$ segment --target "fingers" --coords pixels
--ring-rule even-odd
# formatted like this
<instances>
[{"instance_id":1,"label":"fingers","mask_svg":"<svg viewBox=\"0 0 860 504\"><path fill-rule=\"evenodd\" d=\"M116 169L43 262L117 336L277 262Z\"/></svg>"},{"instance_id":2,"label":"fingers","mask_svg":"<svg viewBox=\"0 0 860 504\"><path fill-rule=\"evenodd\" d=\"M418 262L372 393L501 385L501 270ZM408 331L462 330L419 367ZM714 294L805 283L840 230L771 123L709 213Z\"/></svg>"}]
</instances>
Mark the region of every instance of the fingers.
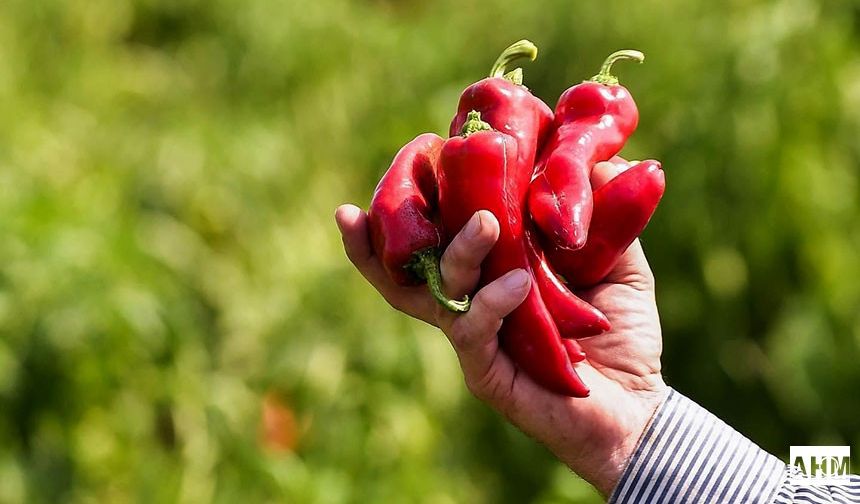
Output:
<instances>
[{"instance_id":1,"label":"fingers","mask_svg":"<svg viewBox=\"0 0 860 504\"><path fill-rule=\"evenodd\" d=\"M454 318L448 327L443 327L457 353L467 384L472 392L480 398L488 400L496 396L503 388L503 384L512 382L514 375L514 367L499 350L497 335L502 323L502 319L523 302L529 292L531 281L527 272L522 269L516 269L490 283L478 292L473 301L469 312Z\"/></svg>"},{"instance_id":2,"label":"fingers","mask_svg":"<svg viewBox=\"0 0 860 504\"><path fill-rule=\"evenodd\" d=\"M367 215L363 210L353 204L345 204L338 207L335 214L336 222L341 233L345 252L350 260L368 281L375 285L379 281L384 278L385 273L381 264L375 257L369 241Z\"/></svg>"},{"instance_id":3,"label":"fingers","mask_svg":"<svg viewBox=\"0 0 860 504\"><path fill-rule=\"evenodd\" d=\"M363 263L370 259L373 254L367 235L367 217L364 211L355 205L349 204L343 204L336 209L335 216L335 220L342 235L345 251L352 262L357 263Z\"/></svg>"},{"instance_id":4,"label":"fingers","mask_svg":"<svg viewBox=\"0 0 860 504\"><path fill-rule=\"evenodd\" d=\"M427 293L425 286L406 288L397 286L388 277L371 247L368 234L367 215L357 206L346 204L336 210L336 220L341 233L346 253L355 266L386 299L395 308L432 323L428 314L434 311L444 313L439 319L458 355L467 385L476 396L493 404L500 403L511 390L516 373L513 363L499 350L497 336L503 318L522 303L529 291L531 280L526 270L517 269L485 286L474 298L469 312L459 316L443 311ZM447 292L459 296L472 290L479 279L481 263L498 238L499 230L498 222L490 212L482 211L477 213L451 243L442 258L442 270Z\"/></svg>"},{"instance_id":5,"label":"fingers","mask_svg":"<svg viewBox=\"0 0 860 504\"><path fill-rule=\"evenodd\" d=\"M480 265L498 239L499 233L499 226L498 222L492 213L484 210L475 213L469 221L455 237L445 251L441 260L441 272L443 279L444 290L449 297L457 299L473 291L480 277Z\"/></svg>"},{"instance_id":6,"label":"fingers","mask_svg":"<svg viewBox=\"0 0 860 504\"><path fill-rule=\"evenodd\" d=\"M367 217L366 213L355 205L345 204L337 208L335 216L338 227L341 233L345 251L349 259L374 288L380 293L391 306L398 310L431 324L436 325L434 314L436 308L435 301L429 296L426 286L404 287L399 286L389 277L379 259L373 252L369 238Z\"/></svg>"},{"instance_id":7,"label":"fingers","mask_svg":"<svg viewBox=\"0 0 860 504\"><path fill-rule=\"evenodd\" d=\"M626 170L629 166L627 162L621 158L616 156L609 162L602 162L595 165L592 171L590 180L591 182L592 190L595 191L604 185L616 176Z\"/></svg>"}]
</instances>

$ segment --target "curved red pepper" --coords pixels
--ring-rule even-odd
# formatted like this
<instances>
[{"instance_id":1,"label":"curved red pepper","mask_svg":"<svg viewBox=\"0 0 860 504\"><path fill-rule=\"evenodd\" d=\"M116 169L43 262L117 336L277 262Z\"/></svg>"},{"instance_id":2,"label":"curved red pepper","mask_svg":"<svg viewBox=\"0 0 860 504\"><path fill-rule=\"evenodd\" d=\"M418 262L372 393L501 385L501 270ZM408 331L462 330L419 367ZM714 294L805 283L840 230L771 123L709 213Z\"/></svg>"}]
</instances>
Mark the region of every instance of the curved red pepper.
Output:
<instances>
[{"instance_id":1,"label":"curved red pepper","mask_svg":"<svg viewBox=\"0 0 860 504\"><path fill-rule=\"evenodd\" d=\"M504 133L492 131L489 125L481 121L477 111L464 126L464 136L450 138L443 144L438 167L439 191L439 209L443 228L450 233L456 233L477 210L487 209L497 216L500 226L500 237L482 265L480 287L516 268L522 268L534 275L527 248L524 224L524 206L531 173L511 168L517 163L517 144L514 138ZM542 298L535 281L524 302L504 319L499 334L502 347L515 363L540 385L561 394L584 398L589 392L576 373L557 327ZM581 355L574 351L572 355L581 360Z\"/></svg>"},{"instance_id":2,"label":"curved red pepper","mask_svg":"<svg viewBox=\"0 0 860 504\"><path fill-rule=\"evenodd\" d=\"M443 142L442 138L434 134L429 133L420 135L403 147L395 157L390 167L377 185L368 212L370 236L374 252L379 256L384 267L393 280L402 285L412 285L426 281L434 297L450 311L468 311L468 297L463 301L449 300L442 292L438 260L442 234L433 217L436 209L437 186L436 181L436 165Z\"/></svg>"},{"instance_id":3,"label":"curved red pepper","mask_svg":"<svg viewBox=\"0 0 860 504\"><path fill-rule=\"evenodd\" d=\"M609 56L598 74L590 80L569 88L560 96L555 112L556 131L550 138L538 162L536 176L531 185L528 204L533 220L544 235L559 247L574 250L585 246L593 209L592 192L589 179L592 168L596 162L607 160L619 152L638 124L638 113L635 103L629 93L610 72L611 65L619 59L635 59L641 62L645 58L639 51L619 51Z\"/></svg>"},{"instance_id":4,"label":"curved red pepper","mask_svg":"<svg viewBox=\"0 0 860 504\"><path fill-rule=\"evenodd\" d=\"M483 121L489 124L493 129L515 137L518 147L517 168L533 173L536 153L551 131L553 123L553 112L548 105L531 93L522 83L522 70L518 68L509 73L505 73L508 64L517 59L527 57L533 61L537 56L537 47L529 40L520 40L504 50L491 69L490 76L467 87L461 95L458 106L458 110L450 125L449 133L451 137L459 135L471 111L479 112Z\"/></svg>"},{"instance_id":5,"label":"curved red pepper","mask_svg":"<svg viewBox=\"0 0 860 504\"><path fill-rule=\"evenodd\" d=\"M579 288L591 286L601 281L612 270L619 258L646 226L653 214L665 190L665 176L658 161L648 160L637 164L618 175L594 192L594 211L587 243L583 248L575 251L565 250L552 245L546 250L551 262L572 286Z\"/></svg>"},{"instance_id":6,"label":"curved red pepper","mask_svg":"<svg viewBox=\"0 0 860 504\"><path fill-rule=\"evenodd\" d=\"M535 279L542 298L560 333L563 338L580 338L598 335L609 330L611 326L607 318L601 311L572 293L559 279L554 268L547 260L544 253L536 242L533 231L526 231L526 244ZM575 361L584 359L584 353L579 349L577 354L581 354Z\"/></svg>"}]
</instances>

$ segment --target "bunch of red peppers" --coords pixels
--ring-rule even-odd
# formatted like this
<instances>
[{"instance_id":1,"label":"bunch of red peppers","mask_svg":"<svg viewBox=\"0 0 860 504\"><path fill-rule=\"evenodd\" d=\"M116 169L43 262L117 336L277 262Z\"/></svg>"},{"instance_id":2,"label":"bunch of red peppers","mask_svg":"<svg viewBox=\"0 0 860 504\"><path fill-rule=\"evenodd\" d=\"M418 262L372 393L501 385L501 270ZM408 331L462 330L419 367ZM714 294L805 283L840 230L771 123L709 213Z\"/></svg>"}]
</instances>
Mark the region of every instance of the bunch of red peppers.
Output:
<instances>
[{"instance_id":1,"label":"bunch of red peppers","mask_svg":"<svg viewBox=\"0 0 860 504\"><path fill-rule=\"evenodd\" d=\"M515 268L523 268L533 276L527 299L505 319L499 332L501 346L519 367L545 388L566 396L585 397L590 391L575 372L575 364L587 358L576 339L594 336L611 329L606 315L573 293L601 282L648 223L665 190L664 176L659 161L638 162L595 190L591 187L591 171L595 164L616 157L638 124L638 110L630 94L611 73L612 64L621 59L644 60L640 51L625 50L610 54L597 75L564 91L554 111L522 85L522 69L507 72L508 65L518 58L536 59L537 47L524 39L505 49L491 69L490 76L469 86L462 94L446 140L432 133L421 134L402 148L377 186L369 210L371 244L391 277L402 286L426 282L432 295L447 309L460 313L469 310L469 299L448 299L442 289L439 263L441 252L477 210L490 210L500 222L500 237L483 263L478 289Z\"/></svg>"}]
</instances>

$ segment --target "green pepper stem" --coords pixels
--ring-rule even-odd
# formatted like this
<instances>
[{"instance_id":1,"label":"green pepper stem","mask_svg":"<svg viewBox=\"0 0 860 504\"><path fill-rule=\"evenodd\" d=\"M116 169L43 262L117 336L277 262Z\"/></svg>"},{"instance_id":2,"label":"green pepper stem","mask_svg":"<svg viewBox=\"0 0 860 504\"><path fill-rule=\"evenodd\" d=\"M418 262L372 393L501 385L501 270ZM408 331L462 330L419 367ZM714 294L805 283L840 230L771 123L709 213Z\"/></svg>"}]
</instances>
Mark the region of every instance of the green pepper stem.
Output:
<instances>
[{"instance_id":1,"label":"green pepper stem","mask_svg":"<svg viewBox=\"0 0 860 504\"><path fill-rule=\"evenodd\" d=\"M461 136L467 137L474 133L481 131L488 131L492 130L492 126L482 120L480 112L473 110L468 113L466 122L464 124L461 131Z\"/></svg>"},{"instance_id":2,"label":"green pepper stem","mask_svg":"<svg viewBox=\"0 0 860 504\"><path fill-rule=\"evenodd\" d=\"M635 50L620 50L611 54L604 62L598 74L588 80L606 85L616 85L619 83L618 78L611 74L611 67L616 61L625 59L634 60L640 63L644 62L645 56L642 52Z\"/></svg>"},{"instance_id":3,"label":"green pepper stem","mask_svg":"<svg viewBox=\"0 0 860 504\"><path fill-rule=\"evenodd\" d=\"M522 70L518 68L510 72L507 72L507 66L512 62L518 59L528 57L532 62L536 59L538 52L537 47L530 41L523 39L512 44L502 52L495 62L490 71L490 77L502 77L518 85L522 85Z\"/></svg>"},{"instance_id":4,"label":"green pepper stem","mask_svg":"<svg viewBox=\"0 0 860 504\"><path fill-rule=\"evenodd\" d=\"M523 84L523 73L522 68L518 67L511 71L504 74L503 78L517 85L522 86Z\"/></svg>"},{"instance_id":5,"label":"green pepper stem","mask_svg":"<svg viewBox=\"0 0 860 504\"><path fill-rule=\"evenodd\" d=\"M468 296L464 296L463 301L452 300L445 295L442 289L442 282L440 266L439 262L440 258L438 251L434 248L428 248L415 253L412 260L407 266L419 277L426 281L431 294L441 306L452 312L461 313L468 311L471 303Z\"/></svg>"}]
</instances>

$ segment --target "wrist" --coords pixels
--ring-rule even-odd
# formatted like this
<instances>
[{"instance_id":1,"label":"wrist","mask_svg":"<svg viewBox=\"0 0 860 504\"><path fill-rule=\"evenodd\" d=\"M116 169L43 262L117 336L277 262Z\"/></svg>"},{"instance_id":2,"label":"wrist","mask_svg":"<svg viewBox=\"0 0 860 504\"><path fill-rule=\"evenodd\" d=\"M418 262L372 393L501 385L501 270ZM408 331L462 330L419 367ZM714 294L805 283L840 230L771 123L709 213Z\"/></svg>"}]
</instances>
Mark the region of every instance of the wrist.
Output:
<instances>
[{"instance_id":1,"label":"wrist","mask_svg":"<svg viewBox=\"0 0 860 504\"><path fill-rule=\"evenodd\" d=\"M612 493L640 440L654 416L669 394L669 388L658 374L647 388L633 392L624 390L619 396L604 399L608 402L605 410L614 412L608 422L602 425L594 425L586 435L587 442L582 444L577 453L559 457L569 468L593 485L606 498Z\"/></svg>"}]
</instances>

